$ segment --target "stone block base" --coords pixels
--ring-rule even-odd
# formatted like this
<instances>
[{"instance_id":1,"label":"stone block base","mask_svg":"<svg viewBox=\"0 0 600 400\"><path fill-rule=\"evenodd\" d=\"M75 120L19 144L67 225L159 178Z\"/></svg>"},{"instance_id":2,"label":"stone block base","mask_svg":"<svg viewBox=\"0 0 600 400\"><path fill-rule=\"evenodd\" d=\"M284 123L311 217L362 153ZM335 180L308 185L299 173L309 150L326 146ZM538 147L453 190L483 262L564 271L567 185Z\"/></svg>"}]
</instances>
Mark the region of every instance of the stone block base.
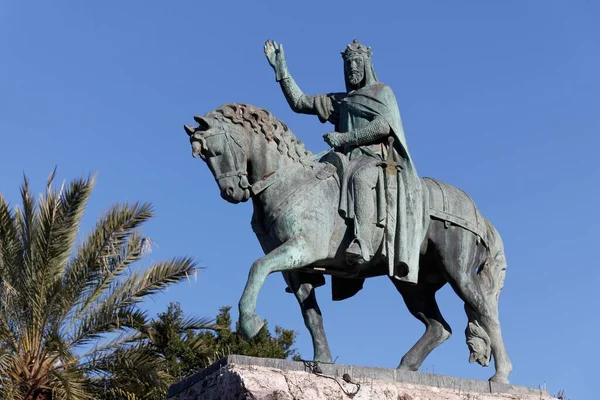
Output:
<instances>
[{"instance_id":1,"label":"stone block base","mask_svg":"<svg viewBox=\"0 0 600 400\"><path fill-rule=\"evenodd\" d=\"M518 386L492 383L486 381L472 380L417 372L403 371L387 368L360 367L334 364L317 364L291 361L231 355L221 360L191 377L170 387L168 397L171 400L289 400L345 399L420 400L553 400L546 391Z\"/></svg>"}]
</instances>

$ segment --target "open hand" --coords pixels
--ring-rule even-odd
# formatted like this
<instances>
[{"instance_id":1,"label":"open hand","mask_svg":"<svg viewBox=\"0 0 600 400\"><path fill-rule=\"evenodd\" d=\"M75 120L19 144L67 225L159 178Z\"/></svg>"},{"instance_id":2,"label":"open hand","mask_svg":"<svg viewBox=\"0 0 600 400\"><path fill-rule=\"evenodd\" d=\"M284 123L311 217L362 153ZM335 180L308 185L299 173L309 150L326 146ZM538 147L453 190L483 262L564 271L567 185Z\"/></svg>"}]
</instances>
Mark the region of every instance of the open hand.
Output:
<instances>
[{"instance_id":1,"label":"open hand","mask_svg":"<svg viewBox=\"0 0 600 400\"><path fill-rule=\"evenodd\" d=\"M264 47L264 52L267 59L269 63L275 71L280 73L287 69L283 45L271 40L266 40Z\"/></svg>"}]
</instances>

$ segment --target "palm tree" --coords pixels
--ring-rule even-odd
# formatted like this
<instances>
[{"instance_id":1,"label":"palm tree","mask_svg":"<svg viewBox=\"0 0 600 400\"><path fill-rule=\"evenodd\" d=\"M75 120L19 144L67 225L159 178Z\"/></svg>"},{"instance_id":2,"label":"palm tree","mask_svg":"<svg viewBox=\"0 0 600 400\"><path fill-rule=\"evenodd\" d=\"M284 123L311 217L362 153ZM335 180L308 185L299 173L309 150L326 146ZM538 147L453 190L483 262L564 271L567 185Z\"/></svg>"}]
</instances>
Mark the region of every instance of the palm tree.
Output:
<instances>
[{"instance_id":1,"label":"palm tree","mask_svg":"<svg viewBox=\"0 0 600 400\"><path fill-rule=\"evenodd\" d=\"M56 190L52 185L55 175L54 171L48 180L45 193L36 201L33 197L26 176L21 187L22 206L11 208L0 193L0 398L17 400L58 399L86 399L99 398L99 392L118 398L136 398L132 393L150 393L152 388L165 389L164 373L157 358L149 355L143 345L136 345L147 335L144 331L149 322L146 314L138 307L144 298L188 277L196 271L195 261L182 257L154 264L142 271L132 272L132 264L143 257L146 240L139 232L140 226L153 216L152 206L146 203L116 204L102 217L85 240L76 240L82 215L93 188L94 177L78 179ZM115 370L127 373L127 382L114 374Z\"/></svg>"}]
</instances>

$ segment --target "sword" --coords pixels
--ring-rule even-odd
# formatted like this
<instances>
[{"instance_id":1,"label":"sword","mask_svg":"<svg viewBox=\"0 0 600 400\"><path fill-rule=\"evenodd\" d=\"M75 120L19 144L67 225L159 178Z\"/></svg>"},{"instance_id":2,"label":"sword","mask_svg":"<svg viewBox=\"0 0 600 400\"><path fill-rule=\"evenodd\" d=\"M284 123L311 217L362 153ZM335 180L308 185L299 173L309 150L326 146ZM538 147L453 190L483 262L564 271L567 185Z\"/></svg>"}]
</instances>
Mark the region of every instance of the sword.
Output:
<instances>
[{"instance_id":1,"label":"sword","mask_svg":"<svg viewBox=\"0 0 600 400\"><path fill-rule=\"evenodd\" d=\"M388 152L386 160L382 161L377 164L379 166L383 166L386 173L388 177L391 177L397 175L398 169L404 169L403 165L397 162L395 158L393 149L394 137L390 136L388 139Z\"/></svg>"},{"instance_id":2,"label":"sword","mask_svg":"<svg viewBox=\"0 0 600 400\"><path fill-rule=\"evenodd\" d=\"M388 262L388 272L389 276L395 276L395 248L397 225L397 215L398 195L398 170L403 169L403 165L397 162L395 158L393 145L395 137L391 136L388 139L388 151L386 160L380 162L376 165L383 167L385 182L386 210L386 217L385 238Z\"/></svg>"}]
</instances>

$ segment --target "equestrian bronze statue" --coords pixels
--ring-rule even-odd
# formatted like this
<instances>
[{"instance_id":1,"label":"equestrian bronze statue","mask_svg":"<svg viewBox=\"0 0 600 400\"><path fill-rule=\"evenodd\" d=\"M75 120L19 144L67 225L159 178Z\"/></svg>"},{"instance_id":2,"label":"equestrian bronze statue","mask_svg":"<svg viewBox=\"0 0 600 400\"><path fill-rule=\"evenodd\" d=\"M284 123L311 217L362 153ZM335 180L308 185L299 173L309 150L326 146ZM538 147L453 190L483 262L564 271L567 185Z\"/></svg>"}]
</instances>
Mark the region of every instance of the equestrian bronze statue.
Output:
<instances>
[{"instance_id":1,"label":"equestrian bronze statue","mask_svg":"<svg viewBox=\"0 0 600 400\"><path fill-rule=\"evenodd\" d=\"M431 351L450 337L451 329L440 313L434 294L448 282L464 303L468 321L466 336L471 361L487 367L493 355L496 372L489 380L507 383L512 367L503 342L498 314L498 298L505 278L506 262L501 237L491 223L481 215L470 197L460 189L431 178L419 178L408 148L395 96L390 87L378 81L373 68L371 49L355 41L342 52L346 92L311 96L304 94L289 74L282 45L267 40L263 50L293 111L317 116L322 121L334 124L334 130L323 137L333 149L322 156L311 153L286 125L266 110L247 104L226 104L195 119L198 127L185 126L195 156L200 156L214 175L223 198L233 204L253 200L252 227L266 256L253 262L239 305L240 327L247 338L254 337L265 323L255 314L258 294L267 276L281 271L288 286L287 291L295 295L313 341L314 361L333 362L314 289L325 284L324 274L331 275L333 300L348 299L361 289L366 278L387 275L399 291L411 313L425 324L425 333L400 361L399 369L417 370Z\"/></svg>"}]
</instances>

